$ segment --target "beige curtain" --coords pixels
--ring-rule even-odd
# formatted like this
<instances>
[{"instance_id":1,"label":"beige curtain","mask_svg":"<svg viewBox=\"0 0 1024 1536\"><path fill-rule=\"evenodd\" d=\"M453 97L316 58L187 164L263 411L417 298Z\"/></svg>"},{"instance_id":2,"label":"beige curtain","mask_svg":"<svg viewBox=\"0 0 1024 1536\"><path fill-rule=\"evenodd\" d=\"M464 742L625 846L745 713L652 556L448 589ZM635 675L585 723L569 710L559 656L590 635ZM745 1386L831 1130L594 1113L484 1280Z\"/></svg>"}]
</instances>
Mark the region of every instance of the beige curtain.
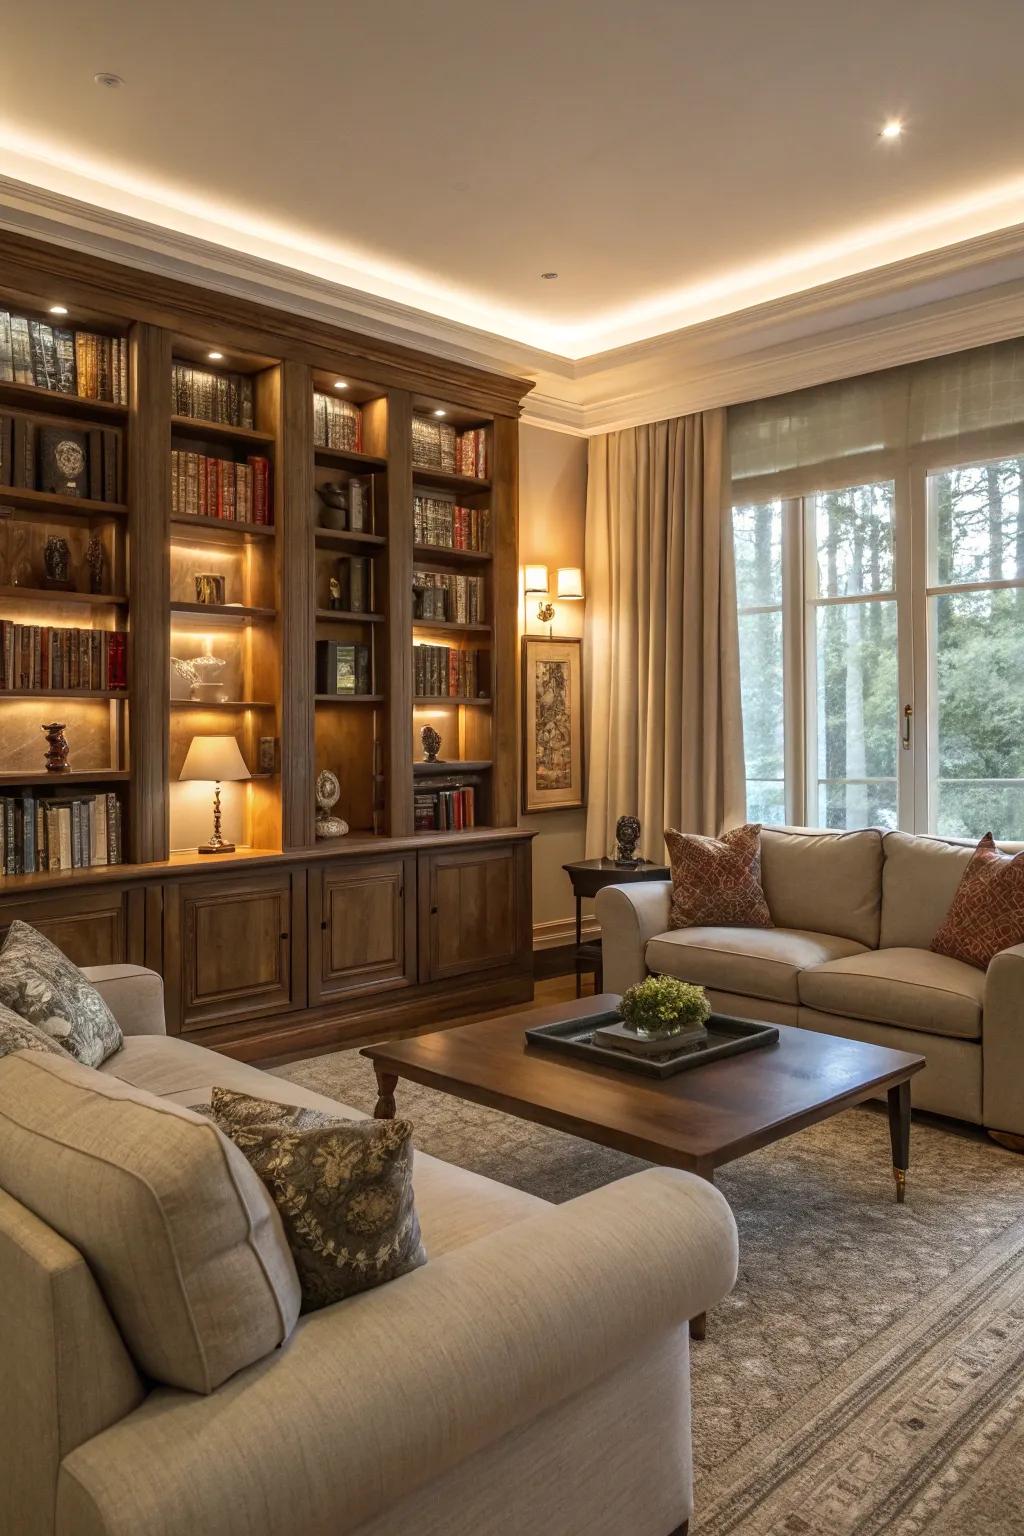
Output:
<instances>
[{"instance_id":1,"label":"beige curtain","mask_svg":"<svg viewBox=\"0 0 1024 1536\"><path fill-rule=\"evenodd\" d=\"M587 855L595 857L613 850L615 821L624 813L640 816L644 856L663 859L665 827L715 835L746 817L735 583L727 477L726 412L716 410L591 438L586 531L587 597L585 665L588 736Z\"/></svg>"}]
</instances>

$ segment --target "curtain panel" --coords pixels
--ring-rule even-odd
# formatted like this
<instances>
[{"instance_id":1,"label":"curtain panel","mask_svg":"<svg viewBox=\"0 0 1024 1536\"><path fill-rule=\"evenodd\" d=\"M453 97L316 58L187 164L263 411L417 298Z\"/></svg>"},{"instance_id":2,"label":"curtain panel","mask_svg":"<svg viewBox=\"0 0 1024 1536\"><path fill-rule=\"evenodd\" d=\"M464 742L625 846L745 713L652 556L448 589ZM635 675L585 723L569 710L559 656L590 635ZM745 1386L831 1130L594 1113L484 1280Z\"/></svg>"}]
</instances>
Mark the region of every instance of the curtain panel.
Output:
<instances>
[{"instance_id":1,"label":"curtain panel","mask_svg":"<svg viewBox=\"0 0 1024 1536\"><path fill-rule=\"evenodd\" d=\"M588 756L587 855L594 858L613 850L615 822L622 814L637 814L642 824L641 848L646 858L663 859L665 828L715 835L745 819L745 795L735 578L733 559L725 411L720 409L595 437L590 441L586 530L587 601L585 674Z\"/></svg>"}]
</instances>

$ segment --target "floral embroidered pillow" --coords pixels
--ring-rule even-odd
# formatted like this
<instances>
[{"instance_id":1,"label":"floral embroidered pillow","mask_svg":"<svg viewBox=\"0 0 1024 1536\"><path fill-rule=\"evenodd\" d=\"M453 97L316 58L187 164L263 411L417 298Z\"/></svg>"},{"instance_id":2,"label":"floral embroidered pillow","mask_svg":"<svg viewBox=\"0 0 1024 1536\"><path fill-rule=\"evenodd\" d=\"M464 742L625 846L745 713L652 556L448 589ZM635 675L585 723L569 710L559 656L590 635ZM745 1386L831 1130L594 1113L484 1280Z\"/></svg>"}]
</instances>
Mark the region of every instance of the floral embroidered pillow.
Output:
<instances>
[{"instance_id":1,"label":"floral embroidered pillow","mask_svg":"<svg viewBox=\"0 0 1024 1536\"><path fill-rule=\"evenodd\" d=\"M122 1031L96 988L56 946L28 924L17 920L12 923L0 953L0 1003L39 1028L85 1066L97 1067L123 1045Z\"/></svg>"},{"instance_id":2,"label":"floral embroidered pillow","mask_svg":"<svg viewBox=\"0 0 1024 1536\"><path fill-rule=\"evenodd\" d=\"M400 1276L426 1262L413 1195L411 1125L405 1120L353 1121L213 1087L210 1110L217 1127L234 1142L266 1185L278 1208L300 1280L303 1312L311 1312Z\"/></svg>"},{"instance_id":3,"label":"floral embroidered pillow","mask_svg":"<svg viewBox=\"0 0 1024 1536\"><path fill-rule=\"evenodd\" d=\"M746 824L725 833L721 839L669 830L664 833L670 856L673 889L671 903L670 927L674 929L694 926L774 926L762 889L760 873L760 824Z\"/></svg>"},{"instance_id":4,"label":"floral embroidered pillow","mask_svg":"<svg viewBox=\"0 0 1024 1536\"><path fill-rule=\"evenodd\" d=\"M1006 855L997 850L991 833L986 833L979 843L961 879L946 917L932 941L932 951L949 956L984 970L999 951L1024 943L1024 853Z\"/></svg>"},{"instance_id":5,"label":"floral embroidered pillow","mask_svg":"<svg viewBox=\"0 0 1024 1536\"><path fill-rule=\"evenodd\" d=\"M30 1050L67 1057L68 1053L55 1040L36 1025L28 1021L5 1006L0 1005L0 1058L21 1050Z\"/></svg>"}]
</instances>

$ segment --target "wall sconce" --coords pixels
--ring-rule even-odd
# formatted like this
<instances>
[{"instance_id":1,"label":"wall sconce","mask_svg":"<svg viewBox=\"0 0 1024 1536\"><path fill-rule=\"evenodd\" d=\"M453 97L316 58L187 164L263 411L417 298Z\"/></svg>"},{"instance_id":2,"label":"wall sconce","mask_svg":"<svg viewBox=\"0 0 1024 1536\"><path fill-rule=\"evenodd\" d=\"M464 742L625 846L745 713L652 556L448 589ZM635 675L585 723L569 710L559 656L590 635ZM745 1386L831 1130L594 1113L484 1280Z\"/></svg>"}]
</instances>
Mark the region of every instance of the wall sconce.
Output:
<instances>
[{"instance_id":1,"label":"wall sconce","mask_svg":"<svg viewBox=\"0 0 1024 1536\"><path fill-rule=\"evenodd\" d=\"M540 622L550 624L554 616L554 605L548 598L550 583L547 565L526 565L524 576L524 592L527 597L537 596L543 599L538 603L537 616Z\"/></svg>"},{"instance_id":2,"label":"wall sconce","mask_svg":"<svg viewBox=\"0 0 1024 1536\"><path fill-rule=\"evenodd\" d=\"M584 600L583 573L581 568L559 568L557 572L557 596L559 600Z\"/></svg>"}]
</instances>

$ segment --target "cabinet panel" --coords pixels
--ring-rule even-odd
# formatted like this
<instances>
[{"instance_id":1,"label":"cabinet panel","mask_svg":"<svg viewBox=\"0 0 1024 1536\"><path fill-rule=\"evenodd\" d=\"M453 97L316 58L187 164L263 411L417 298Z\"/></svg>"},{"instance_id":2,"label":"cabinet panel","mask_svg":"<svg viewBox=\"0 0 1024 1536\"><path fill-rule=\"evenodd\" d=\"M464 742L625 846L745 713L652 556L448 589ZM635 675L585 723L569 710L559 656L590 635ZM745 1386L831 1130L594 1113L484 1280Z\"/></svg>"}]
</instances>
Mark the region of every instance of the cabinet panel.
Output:
<instances>
[{"instance_id":1,"label":"cabinet panel","mask_svg":"<svg viewBox=\"0 0 1024 1536\"><path fill-rule=\"evenodd\" d=\"M52 894L19 901L6 902L0 910L0 943L12 921L19 919L32 925L63 951L74 964L83 967L127 962L138 963L144 960L144 917L138 902L131 899L141 893L115 888L92 893Z\"/></svg>"},{"instance_id":2,"label":"cabinet panel","mask_svg":"<svg viewBox=\"0 0 1024 1536\"><path fill-rule=\"evenodd\" d=\"M309 987L311 1004L342 994L404 987L416 981L415 920L415 856L409 855L390 859L342 862L310 871L310 922Z\"/></svg>"},{"instance_id":3,"label":"cabinet panel","mask_svg":"<svg viewBox=\"0 0 1024 1536\"><path fill-rule=\"evenodd\" d=\"M514 964L522 955L524 926L529 924L529 895L523 891L522 860L515 845L447 851L420 855L420 979L433 980Z\"/></svg>"},{"instance_id":4,"label":"cabinet panel","mask_svg":"<svg viewBox=\"0 0 1024 1536\"><path fill-rule=\"evenodd\" d=\"M296 984L296 956L305 955L302 928L305 905L296 892L303 880L289 872L278 875L184 882L169 892L166 904L169 919L165 935L166 968L177 971L178 994L169 1007L185 1032L232 1020L303 1005L305 988Z\"/></svg>"}]
</instances>

